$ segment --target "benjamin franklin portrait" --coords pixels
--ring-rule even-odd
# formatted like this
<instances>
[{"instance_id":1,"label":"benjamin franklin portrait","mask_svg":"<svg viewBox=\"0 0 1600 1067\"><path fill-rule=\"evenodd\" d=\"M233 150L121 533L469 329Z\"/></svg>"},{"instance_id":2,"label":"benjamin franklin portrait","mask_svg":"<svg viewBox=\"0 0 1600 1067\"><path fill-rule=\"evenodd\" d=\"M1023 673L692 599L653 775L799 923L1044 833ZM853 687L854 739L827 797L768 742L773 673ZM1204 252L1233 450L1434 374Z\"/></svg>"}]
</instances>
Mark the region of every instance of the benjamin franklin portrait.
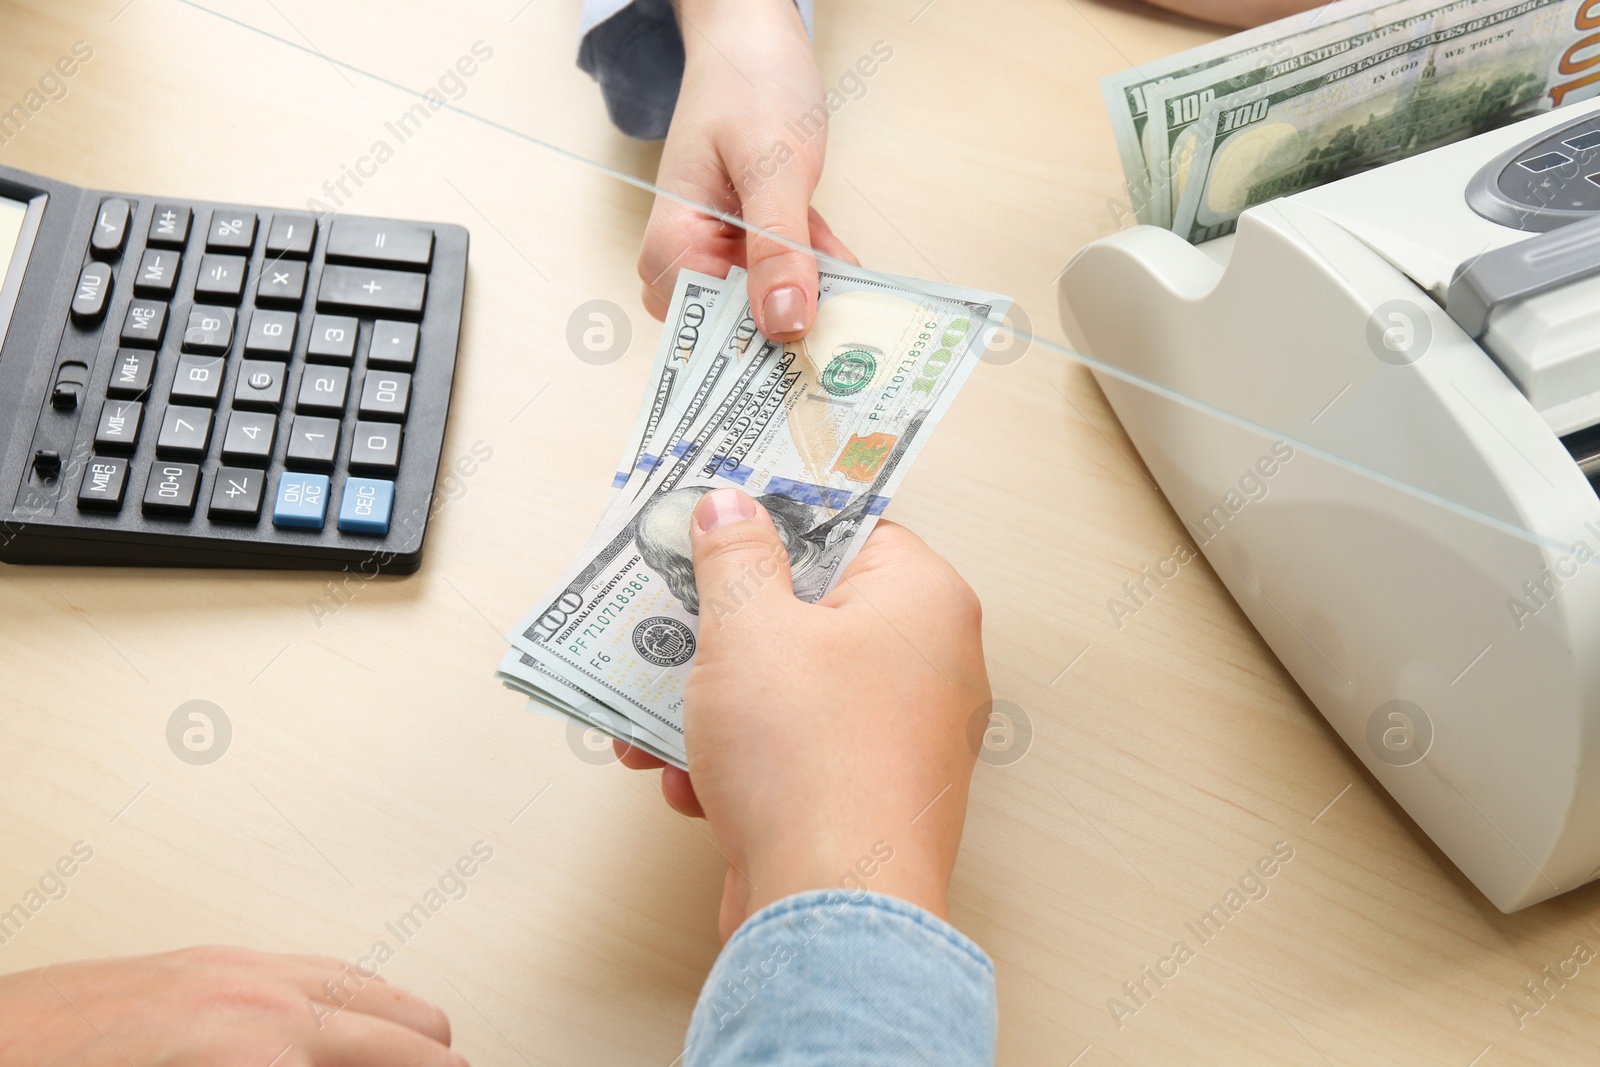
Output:
<instances>
[{"instance_id":1,"label":"benjamin franklin portrait","mask_svg":"<svg viewBox=\"0 0 1600 1067\"><path fill-rule=\"evenodd\" d=\"M641 510L636 521L635 538L644 561L666 581L670 590L692 614L698 614L700 605L695 582L690 539L690 525L694 509L704 495L712 491L710 487L689 487L655 495ZM815 583L806 580L809 571L822 559L826 548L853 533L860 521L855 505L828 520L825 510L771 493L755 498L767 509L787 549L796 593L804 596ZM811 599L823 591L819 587Z\"/></svg>"}]
</instances>

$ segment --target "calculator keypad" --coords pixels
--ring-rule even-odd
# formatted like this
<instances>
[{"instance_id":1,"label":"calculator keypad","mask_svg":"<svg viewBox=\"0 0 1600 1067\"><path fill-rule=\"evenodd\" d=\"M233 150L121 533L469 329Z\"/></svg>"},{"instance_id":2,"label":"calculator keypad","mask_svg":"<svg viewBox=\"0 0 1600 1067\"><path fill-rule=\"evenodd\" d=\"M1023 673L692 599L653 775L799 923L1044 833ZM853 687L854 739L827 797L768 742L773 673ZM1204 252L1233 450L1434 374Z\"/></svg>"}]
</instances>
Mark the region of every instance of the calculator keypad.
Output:
<instances>
[{"instance_id":1,"label":"calculator keypad","mask_svg":"<svg viewBox=\"0 0 1600 1067\"><path fill-rule=\"evenodd\" d=\"M443 404L429 403L410 459L404 446L414 418L412 390L420 368L448 394L464 277L465 234L457 228L343 217L325 221L301 212L265 212L110 197L100 201L68 307L74 337L100 339L100 354L72 362L60 356L44 410L82 411L78 453L58 443L38 450L37 472L62 482L60 518L69 511L125 531L129 542L154 531L209 536L215 544L284 542L361 549L399 529L406 532L407 570L414 564L443 434ZM403 496L405 522L394 523Z\"/></svg>"}]
</instances>

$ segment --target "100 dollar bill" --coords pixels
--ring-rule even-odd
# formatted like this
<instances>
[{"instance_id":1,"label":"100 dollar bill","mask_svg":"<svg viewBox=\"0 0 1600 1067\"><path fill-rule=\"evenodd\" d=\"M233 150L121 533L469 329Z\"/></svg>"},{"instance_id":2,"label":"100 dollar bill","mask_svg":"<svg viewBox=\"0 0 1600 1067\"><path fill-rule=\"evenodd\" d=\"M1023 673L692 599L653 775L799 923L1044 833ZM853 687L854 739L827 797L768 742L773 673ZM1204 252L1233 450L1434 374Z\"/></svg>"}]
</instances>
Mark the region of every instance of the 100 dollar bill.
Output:
<instances>
[{"instance_id":1,"label":"100 dollar bill","mask_svg":"<svg viewBox=\"0 0 1600 1067\"><path fill-rule=\"evenodd\" d=\"M1379 40L1352 56L1344 55L1215 98L1194 128L1193 154L1172 229L1193 243L1230 234L1246 208L1436 147L1600 91L1600 43L1593 35L1596 19L1582 0L1464 0L1432 11L1405 34Z\"/></svg>"},{"instance_id":2,"label":"100 dollar bill","mask_svg":"<svg viewBox=\"0 0 1600 1067\"><path fill-rule=\"evenodd\" d=\"M783 536L796 592L813 601L833 586L997 326L1010 301L988 293L922 285L910 289L853 271L823 271L818 316L807 339L779 346L756 335L741 354L727 347L749 305L731 291L720 315L722 366L709 359L692 391L700 398L697 414L630 499L626 490L580 558L510 635L514 648L501 670L527 691L548 696L556 708L602 707L625 715L649 735L653 747L682 754L682 689L694 656L700 620L736 610L743 600L733 591L702 604L695 584L688 539L690 515L703 494L723 485L738 486L764 502Z\"/></svg>"}]
</instances>

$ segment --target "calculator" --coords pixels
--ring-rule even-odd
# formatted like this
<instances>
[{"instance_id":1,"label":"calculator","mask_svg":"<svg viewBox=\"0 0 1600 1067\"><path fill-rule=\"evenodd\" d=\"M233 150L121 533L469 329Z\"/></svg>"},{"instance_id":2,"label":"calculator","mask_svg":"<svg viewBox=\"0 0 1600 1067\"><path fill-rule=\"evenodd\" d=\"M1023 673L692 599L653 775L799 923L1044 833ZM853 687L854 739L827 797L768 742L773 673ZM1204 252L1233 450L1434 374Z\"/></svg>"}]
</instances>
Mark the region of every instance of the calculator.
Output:
<instances>
[{"instance_id":1,"label":"calculator","mask_svg":"<svg viewBox=\"0 0 1600 1067\"><path fill-rule=\"evenodd\" d=\"M22 563L358 569L405 573L418 568L443 444L459 339L469 238L462 227L93 192L0 166L0 494L0 561Z\"/></svg>"}]
</instances>

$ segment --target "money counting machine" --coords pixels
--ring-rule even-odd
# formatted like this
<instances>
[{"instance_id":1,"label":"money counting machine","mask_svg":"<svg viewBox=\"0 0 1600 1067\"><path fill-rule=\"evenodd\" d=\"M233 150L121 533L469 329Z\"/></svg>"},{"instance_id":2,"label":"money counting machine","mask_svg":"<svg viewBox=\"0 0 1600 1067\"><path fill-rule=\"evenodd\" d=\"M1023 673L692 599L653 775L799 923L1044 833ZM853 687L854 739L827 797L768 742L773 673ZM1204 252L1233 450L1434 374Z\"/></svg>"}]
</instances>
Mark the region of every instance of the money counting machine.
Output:
<instances>
[{"instance_id":1,"label":"money counting machine","mask_svg":"<svg viewBox=\"0 0 1600 1067\"><path fill-rule=\"evenodd\" d=\"M1600 877L1600 502L1591 479L1600 480L1600 106L1568 107L1244 211L1233 234L1198 246L1149 225L1123 231L1085 247L1060 280L1061 313L1072 343L1098 363L1102 389L1175 510L1237 602L1312 701L1383 786L1493 903L1509 913Z\"/></svg>"}]
</instances>

